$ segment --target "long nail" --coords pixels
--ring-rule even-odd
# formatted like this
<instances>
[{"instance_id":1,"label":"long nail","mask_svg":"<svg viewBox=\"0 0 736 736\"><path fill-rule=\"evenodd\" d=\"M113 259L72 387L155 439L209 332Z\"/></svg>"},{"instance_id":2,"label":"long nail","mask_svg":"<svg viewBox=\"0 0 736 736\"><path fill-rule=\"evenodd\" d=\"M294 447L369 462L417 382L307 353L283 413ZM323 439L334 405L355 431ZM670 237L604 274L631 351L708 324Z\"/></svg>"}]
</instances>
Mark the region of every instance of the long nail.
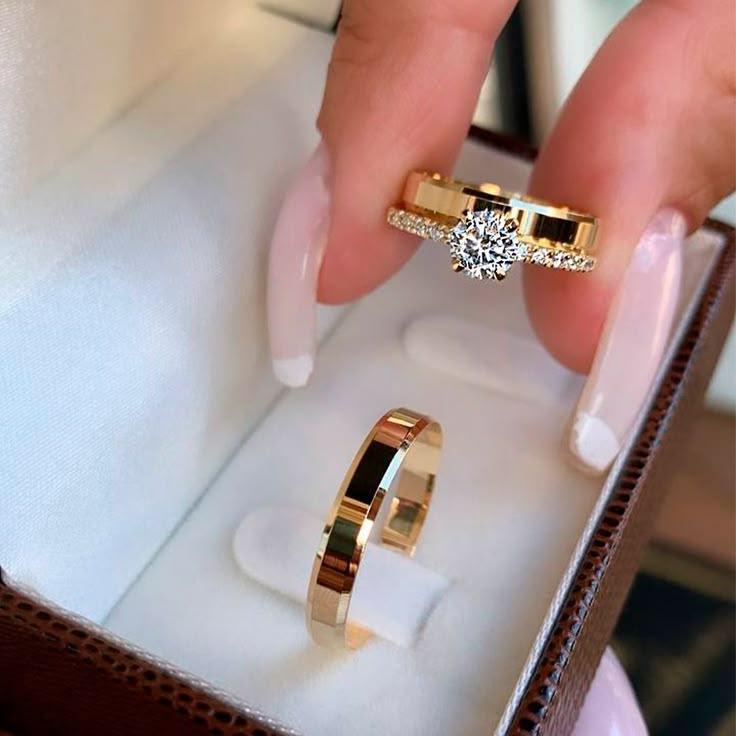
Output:
<instances>
[{"instance_id":1,"label":"long nail","mask_svg":"<svg viewBox=\"0 0 736 736\"><path fill-rule=\"evenodd\" d=\"M603 473L616 457L644 402L668 341L680 290L682 263L682 246L686 231L686 219L678 212L667 208L655 215L635 248L629 265L609 312L593 365L574 414L570 438L570 449L577 464L590 473Z\"/></svg>"},{"instance_id":2,"label":"long nail","mask_svg":"<svg viewBox=\"0 0 736 736\"><path fill-rule=\"evenodd\" d=\"M576 725L573 731L573 736L647 736L648 731L642 716L632 689L625 672L612 651L608 648L604 654L583 705Z\"/></svg>"},{"instance_id":3,"label":"long nail","mask_svg":"<svg viewBox=\"0 0 736 736\"><path fill-rule=\"evenodd\" d=\"M321 142L288 189L275 227L270 250L267 305L269 334L274 373L281 382L292 387L304 386L311 375L314 363L316 316L316 286L326 242L329 216L328 156L325 144Z\"/></svg>"}]
</instances>

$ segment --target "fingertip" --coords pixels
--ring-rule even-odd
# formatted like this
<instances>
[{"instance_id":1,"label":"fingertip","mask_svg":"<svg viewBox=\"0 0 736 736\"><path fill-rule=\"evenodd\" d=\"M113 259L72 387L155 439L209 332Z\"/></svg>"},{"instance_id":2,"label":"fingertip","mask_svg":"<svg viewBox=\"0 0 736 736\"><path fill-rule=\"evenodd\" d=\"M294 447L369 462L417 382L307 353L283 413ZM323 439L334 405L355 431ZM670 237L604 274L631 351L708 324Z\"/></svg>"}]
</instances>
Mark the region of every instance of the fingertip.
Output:
<instances>
[{"instance_id":1,"label":"fingertip","mask_svg":"<svg viewBox=\"0 0 736 736\"><path fill-rule=\"evenodd\" d=\"M374 227L351 227L346 223L332 228L327 245L328 256L323 262L319 277L317 295L320 302L327 304L341 304L362 296L374 290L405 264L418 248L420 241L414 236L394 230L384 223Z\"/></svg>"},{"instance_id":2,"label":"fingertip","mask_svg":"<svg viewBox=\"0 0 736 736\"><path fill-rule=\"evenodd\" d=\"M598 341L604 324L610 300L608 284L594 273L584 274L553 271L533 266L527 266L524 273L523 284L528 313L533 327L540 340L554 358L563 365L576 373L585 374L590 370Z\"/></svg>"}]
</instances>

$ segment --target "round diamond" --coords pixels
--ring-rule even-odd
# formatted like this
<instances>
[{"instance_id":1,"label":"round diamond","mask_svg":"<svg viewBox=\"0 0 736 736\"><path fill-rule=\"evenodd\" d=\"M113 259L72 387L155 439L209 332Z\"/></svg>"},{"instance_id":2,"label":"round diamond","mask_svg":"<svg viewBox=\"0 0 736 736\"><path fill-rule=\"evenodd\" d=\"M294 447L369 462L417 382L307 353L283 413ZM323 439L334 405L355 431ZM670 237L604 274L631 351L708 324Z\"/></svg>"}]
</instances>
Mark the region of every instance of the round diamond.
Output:
<instances>
[{"instance_id":1,"label":"round diamond","mask_svg":"<svg viewBox=\"0 0 736 736\"><path fill-rule=\"evenodd\" d=\"M517 221L498 210L467 211L463 219L450 231L448 239L451 257L456 268L472 278L500 280L505 277L513 262L526 260L527 247L517 239Z\"/></svg>"}]
</instances>

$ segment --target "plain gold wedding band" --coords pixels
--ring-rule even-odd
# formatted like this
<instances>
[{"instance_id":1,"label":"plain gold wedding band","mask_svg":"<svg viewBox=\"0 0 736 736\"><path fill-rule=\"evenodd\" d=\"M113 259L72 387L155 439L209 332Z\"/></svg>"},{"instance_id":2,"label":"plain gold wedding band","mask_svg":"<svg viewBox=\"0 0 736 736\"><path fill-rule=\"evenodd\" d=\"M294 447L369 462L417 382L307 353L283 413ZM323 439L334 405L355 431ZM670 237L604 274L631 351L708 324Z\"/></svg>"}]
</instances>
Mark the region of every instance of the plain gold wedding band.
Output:
<instances>
[{"instance_id":1,"label":"plain gold wedding band","mask_svg":"<svg viewBox=\"0 0 736 736\"><path fill-rule=\"evenodd\" d=\"M353 649L360 647L371 635L368 630L348 620L352 593L363 555L386 496L393 492L385 521L380 531L380 543L406 556L412 556L427 513L434 487L442 442L441 426L427 416L403 408L388 411L374 426L359 449L339 490L324 528L314 562L308 592L306 620L310 634L317 643L328 646Z\"/></svg>"}]
</instances>

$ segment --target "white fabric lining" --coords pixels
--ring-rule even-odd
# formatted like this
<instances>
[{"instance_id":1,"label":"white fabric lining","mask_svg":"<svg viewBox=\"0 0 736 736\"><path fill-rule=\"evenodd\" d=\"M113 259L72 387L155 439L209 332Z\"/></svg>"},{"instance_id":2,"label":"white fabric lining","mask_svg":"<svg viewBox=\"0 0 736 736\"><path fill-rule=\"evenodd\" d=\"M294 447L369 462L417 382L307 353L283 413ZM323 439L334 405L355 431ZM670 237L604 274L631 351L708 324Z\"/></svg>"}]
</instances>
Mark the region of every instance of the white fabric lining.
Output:
<instances>
[{"instance_id":1,"label":"white fabric lining","mask_svg":"<svg viewBox=\"0 0 736 736\"><path fill-rule=\"evenodd\" d=\"M105 0L68 0L62 3L0 1L0 98L3 107L0 116L0 214L10 214L16 201L48 175L152 85L170 71L186 56L231 21L235 0Z\"/></svg>"},{"instance_id":2,"label":"white fabric lining","mask_svg":"<svg viewBox=\"0 0 736 736\"><path fill-rule=\"evenodd\" d=\"M279 196L289 175L316 142L314 124L331 38L246 8L236 22L193 57L57 173L42 184L0 226L2 283L0 290L0 415L5 429L0 447L0 560L5 569L64 606L101 621L281 390L270 374L262 315L265 252ZM341 310L321 312L321 333L328 331Z\"/></svg>"}]
</instances>

